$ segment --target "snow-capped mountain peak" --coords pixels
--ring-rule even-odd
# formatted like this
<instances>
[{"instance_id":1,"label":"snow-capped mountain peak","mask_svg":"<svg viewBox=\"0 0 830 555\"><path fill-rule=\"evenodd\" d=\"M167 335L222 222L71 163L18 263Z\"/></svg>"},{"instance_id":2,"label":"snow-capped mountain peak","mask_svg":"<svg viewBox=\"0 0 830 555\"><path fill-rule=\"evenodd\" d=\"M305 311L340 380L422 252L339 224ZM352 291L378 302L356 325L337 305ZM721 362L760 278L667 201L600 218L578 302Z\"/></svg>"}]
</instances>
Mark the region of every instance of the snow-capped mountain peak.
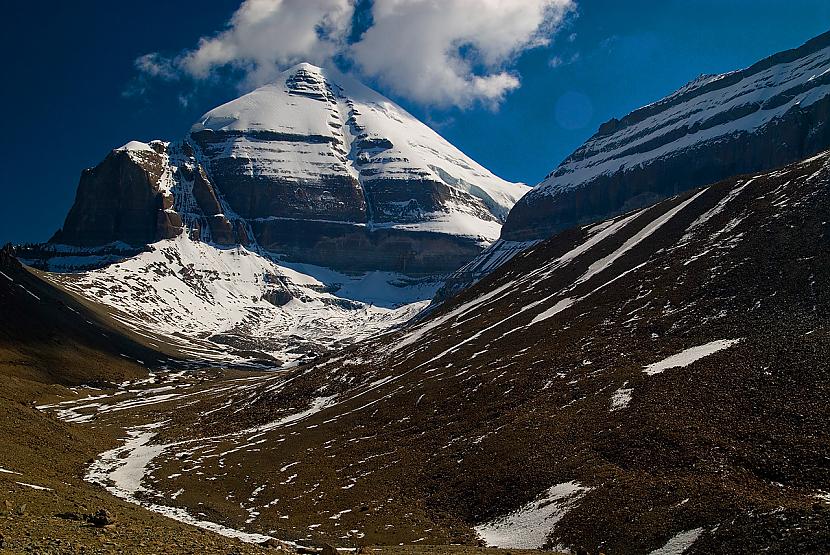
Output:
<instances>
[{"instance_id":1,"label":"snow-capped mountain peak","mask_svg":"<svg viewBox=\"0 0 830 555\"><path fill-rule=\"evenodd\" d=\"M290 363L400 323L428 302L444 277L471 260L497 238L508 210L529 187L499 179L393 102L338 71L298 63L269 84L207 112L181 141L128 142L82 175L76 200L63 227L48 245L24 256L30 264L56 272L51 279L73 292L102 304L134 333L157 335L190 357L229 360L277 360Z\"/></svg>"},{"instance_id":2,"label":"snow-capped mountain peak","mask_svg":"<svg viewBox=\"0 0 830 555\"><path fill-rule=\"evenodd\" d=\"M455 271L497 239L510 208L530 187L498 178L389 99L336 70L301 63L283 72L271 83L206 112L182 141L130 142L112 152L100 165L83 173L77 199L54 243L92 247L119 241L138 246L187 234L190 238L225 245L251 245L290 260L349 272L388 271L415 276L432 276Z\"/></svg>"},{"instance_id":3,"label":"snow-capped mountain peak","mask_svg":"<svg viewBox=\"0 0 830 555\"><path fill-rule=\"evenodd\" d=\"M337 70L321 68L302 62L285 71L273 82L208 112L190 130L197 138L202 133L246 134L263 139L270 138L283 143L295 140L302 143L302 148L268 148L259 143L234 143L231 148L238 154L255 153L259 159L274 162L257 166L260 172L273 172L284 178L303 180L309 176L353 176L360 182L368 196L372 197L374 186L387 180L439 183L464 196L479 200L485 206L469 207L462 200L441 203L443 209L474 217L453 219L435 215L421 226L413 226L411 222L395 222L384 209L366 216L370 224L407 224L408 229L423 229L495 239L494 233L512 205L530 188L499 178L465 155L435 132L392 101Z\"/></svg>"}]
</instances>

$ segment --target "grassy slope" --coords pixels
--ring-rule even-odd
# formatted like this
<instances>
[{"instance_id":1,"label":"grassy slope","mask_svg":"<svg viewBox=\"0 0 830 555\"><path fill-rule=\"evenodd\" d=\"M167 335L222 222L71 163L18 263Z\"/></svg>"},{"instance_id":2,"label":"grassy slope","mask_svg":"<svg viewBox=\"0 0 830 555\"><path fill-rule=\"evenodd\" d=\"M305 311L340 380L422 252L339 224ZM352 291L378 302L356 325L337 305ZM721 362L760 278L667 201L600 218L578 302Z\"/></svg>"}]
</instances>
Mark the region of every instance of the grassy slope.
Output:
<instances>
[{"instance_id":1,"label":"grassy slope","mask_svg":"<svg viewBox=\"0 0 830 555\"><path fill-rule=\"evenodd\" d=\"M0 463L0 467L20 474L0 472L0 526L5 552L69 553L84 550L88 553L122 550L130 553L195 552L204 553L257 552L261 549L177 523L116 499L104 491L83 481L84 466L97 454L116 445L120 430L95 430L79 425L63 423L33 407L36 401L74 395L67 387L86 383L105 384L145 375L148 370L133 359L154 363L162 357L138 343L106 328L97 316L42 281L2 253L0 259L0 344ZM118 524L110 529L94 528L85 522L58 517L60 513L92 513L102 508L115 512ZM38 490L16 482L46 487L51 490Z\"/></svg>"}]
</instances>

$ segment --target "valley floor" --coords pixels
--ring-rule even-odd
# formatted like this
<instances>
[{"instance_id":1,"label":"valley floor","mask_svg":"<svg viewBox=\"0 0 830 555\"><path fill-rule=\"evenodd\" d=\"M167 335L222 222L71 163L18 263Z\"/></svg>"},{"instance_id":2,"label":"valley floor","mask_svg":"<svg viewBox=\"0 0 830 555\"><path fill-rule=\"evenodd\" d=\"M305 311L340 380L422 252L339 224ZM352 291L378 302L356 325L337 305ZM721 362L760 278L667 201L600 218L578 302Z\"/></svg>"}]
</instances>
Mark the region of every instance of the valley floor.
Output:
<instances>
[{"instance_id":1,"label":"valley floor","mask_svg":"<svg viewBox=\"0 0 830 555\"><path fill-rule=\"evenodd\" d=\"M121 430L116 426L97 427L63 422L33 406L35 399L58 399L73 394L73 390L60 386L50 386L0 375L0 419L5 423L0 429L0 490L2 497L0 508L0 530L3 552L14 553L260 553L261 549L156 515L113 496L83 479L85 466L100 453L117 445ZM104 508L117 518L115 526L98 528L83 518ZM84 390L75 390L80 397Z\"/></svg>"},{"instance_id":2,"label":"valley floor","mask_svg":"<svg viewBox=\"0 0 830 555\"><path fill-rule=\"evenodd\" d=\"M192 515L186 510L151 504L154 493L142 486L141 479L151 472L152 463L139 450L122 449L130 430L142 429L145 424L168 420L188 404L181 401L189 398L193 404L210 403L229 388L245 388L245 384L274 380L274 374L211 370L162 373L121 383L117 390L49 385L0 374L0 446L0 493L0 549L4 553L263 553L273 551L257 545L268 538L242 533L211 521L208 517L223 520L219 513ZM503 550L470 546L401 545L392 547L371 546L373 552L383 553L432 555L473 553L494 554ZM103 508L114 518L114 525L98 527L91 522L92 516ZM100 463L107 452L116 453L110 469ZM99 469L98 480L109 488L90 482L90 470ZM192 490L188 496L194 499L203 494ZM322 545L319 536L307 546ZM175 506L176 500L167 495L166 503ZM340 547L335 537L329 542Z\"/></svg>"},{"instance_id":3,"label":"valley floor","mask_svg":"<svg viewBox=\"0 0 830 555\"><path fill-rule=\"evenodd\" d=\"M175 364L152 354L139 340L113 333L102 316L8 259L0 284L0 313L17 316L0 319L0 376L6 376L4 443L15 447L0 454L1 478L13 493L7 513L36 515L19 526L63 512L83 514L112 509L129 528L133 513L140 528L161 519L173 532L135 534L187 542L193 524L257 542L269 537L301 544L357 548L368 545L477 545L482 538L491 546L617 553L826 553L830 544L830 287L830 152L772 172L733 178L597 224L574 229L541 243L410 325L330 353L309 364L267 372L198 369L145 372ZM27 548L19 527L11 529L13 550ZM136 505L185 521L177 525Z\"/></svg>"}]
</instances>

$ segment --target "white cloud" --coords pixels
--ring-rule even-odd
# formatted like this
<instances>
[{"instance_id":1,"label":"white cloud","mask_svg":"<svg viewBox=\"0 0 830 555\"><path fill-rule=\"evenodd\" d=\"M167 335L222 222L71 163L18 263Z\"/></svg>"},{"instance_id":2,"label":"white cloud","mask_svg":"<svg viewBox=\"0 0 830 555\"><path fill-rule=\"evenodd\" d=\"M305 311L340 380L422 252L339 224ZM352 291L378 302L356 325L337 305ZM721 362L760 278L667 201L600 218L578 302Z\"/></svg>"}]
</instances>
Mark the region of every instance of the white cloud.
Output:
<instances>
[{"instance_id":1,"label":"white cloud","mask_svg":"<svg viewBox=\"0 0 830 555\"><path fill-rule=\"evenodd\" d=\"M240 88L252 88L272 80L281 69L302 61L324 64L343 48L346 35L350 30L353 8L352 0L245 0L231 18L226 29L215 35L201 38L196 47L170 59L155 53L147 54L136 59L136 66L144 75L170 79L177 73L184 73L199 80L209 77L217 67L231 66L243 70L245 77Z\"/></svg>"},{"instance_id":2,"label":"white cloud","mask_svg":"<svg viewBox=\"0 0 830 555\"><path fill-rule=\"evenodd\" d=\"M557 55L549 59L548 64L551 68L557 68L561 66L569 65L575 63L579 61L581 56L579 52L574 52L571 56L567 58L563 58Z\"/></svg>"},{"instance_id":3,"label":"white cloud","mask_svg":"<svg viewBox=\"0 0 830 555\"><path fill-rule=\"evenodd\" d=\"M169 59L153 53L138 57L135 65L145 76L170 79L184 73L196 79L208 78L217 68L229 66L242 70L245 76L241 88L251 88L272 80L280 70L301 61L330 66L337 55L352 59L356 70L399 95L426 105L467 107L478 101L496 107L510 91L520 86L520 77L510 69L511 62L525 50L546 44L568 11L574 9L574 0L375 0L372 6L372 23L355 44L345 44L351 30L355 0L245 0L231 18L226 29L214 35L201 38L196 47Z\"/></svg>"},{"instance_id":4,"label":"white cloud","mask_svg":"<svg viewBox=\"0 0 830 555\"><path fill-rule=\"evenodd\" d=\"M163 57L157 53L150 53L138 57L134 62L135 67L143 74L152 77L157 77L165 79L173 79L177 77L177 72L170 60Z\"/></svg>"},{"instance_id":5,"label":"white cloud","mask_svg":"<svg viewBox=\"0 0 830 555\"><path fill-rule=\"evenodd\" d=\"M302 61L320 64L326 62L337 52L350 28L354 5L348 0L246 0L233 15L227 29L218 35L200 40L197 48L185 54L180 63L189 73L197 77L205 77L216 67L231 64L243 67L247 72L247 84L255 86L270 81L283 67Z\"/></svg>"},{"instance_id":6,"label":"white cloud","mask_svg":"<svg viewBox=\"0 0 830 555\"><path fill-rule=\"evenodd\" d=\"M520 84L518 76L505 69L516 56L527 49L547 44L550 36L574 4L569 0L375 0L372 13L374 22L358 43L351 46L350 53L362 72L377 79L397 93L424 104L468 106L476 100L496 104Z\"/></svg>"}]
</instances>

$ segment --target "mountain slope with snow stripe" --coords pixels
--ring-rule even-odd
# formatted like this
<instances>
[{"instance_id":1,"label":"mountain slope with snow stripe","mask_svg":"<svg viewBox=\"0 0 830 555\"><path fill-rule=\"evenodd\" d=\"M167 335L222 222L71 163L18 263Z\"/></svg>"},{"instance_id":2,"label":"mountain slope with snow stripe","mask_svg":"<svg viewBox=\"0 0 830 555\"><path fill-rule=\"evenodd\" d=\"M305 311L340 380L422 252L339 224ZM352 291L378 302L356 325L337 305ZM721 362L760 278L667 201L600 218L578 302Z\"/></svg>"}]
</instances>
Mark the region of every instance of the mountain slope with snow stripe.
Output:
<instances>
[{"instance_id":1,"label":"mountain slope with snow stripe","mask_svg":"<svg viewBox=\"0 0 830 555\"><path fill-rule=\"evenodd\" d=\"M320 449L320 461L291 467L291 480L273 485L273 496L313 534L333 533L341 524L371 539L382 535L371 515L344 513L358 501L412 514L413 524L397 532L404 542L430 538L453 542L475 541L459 522L493 542L554 548L647 552L663 547L680 533L701 529L684 547L688 553L706 553L722 543L762 547L772 533L784 553L820 544L830 512L811 508L830 484L822 462L829 455L827 362L830 358L830 263L827 224L830 219L830 152L775 171L733 178L594 225L573 229L535 245L417 321L285 374L199 422L209 429L226 430L232 418L240 418L240 430L284 418L277 407L292 406L298 415L326 403L297 429L269 431L253 448L242 433L237 446L245 452L214 465L210 445L197 453L201 472L218 476L235 491L250 480L250 468L287 466ZM551 506L552 488L579 483L581 495ZM264 507L257 522L279 527L279 516ZM153 485L162 492L180 487L158 475ZM319 497L308 514L307 491L340 493ZM318 514L343 516L318 526ZM235 471L234 460L245 458L245 466ZM211 493L219 504L228 491ZM175 465L173 452L162 463Z\"/></svg>"},{"instance_id":2,"label":"mountain slope with snow stripe","mask_svg":"<svg viewBox=\"0 0 830 555\"><path fill-rule=\"evenodd\" d=\"M830 107L830 33L825 33L798 48L776 54L746 69L715 76L703 76L663 99L633 112L620 120L614 119L602 125L597 133L571 155L515 206L502 232L502 238L515 241L545 238L557 231L649 204L666 197L734 175L759 171L788 164L830 147L830 126L826 117Z\"/></svg>"}]
</instances>

